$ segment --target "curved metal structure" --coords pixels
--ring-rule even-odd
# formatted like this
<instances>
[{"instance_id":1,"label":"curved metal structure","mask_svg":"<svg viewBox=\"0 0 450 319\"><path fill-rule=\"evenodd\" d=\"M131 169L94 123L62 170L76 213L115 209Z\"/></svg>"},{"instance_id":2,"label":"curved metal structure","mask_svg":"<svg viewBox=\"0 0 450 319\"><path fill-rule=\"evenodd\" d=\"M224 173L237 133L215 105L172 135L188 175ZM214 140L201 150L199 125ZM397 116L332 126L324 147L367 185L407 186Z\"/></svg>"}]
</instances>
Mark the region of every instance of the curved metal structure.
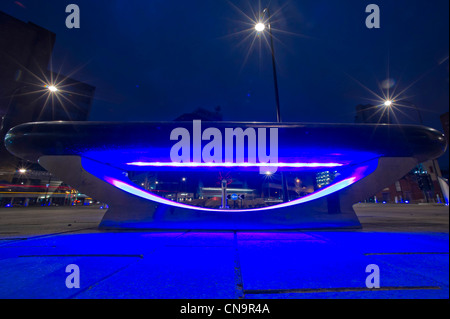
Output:
<instances>
[{"instance_id":1,"label":"curved metal structure","mask_svg":"<svg viewBox=\"0 0 450 319\"><path fill-rule=\"evenodd\" d=\"M43 122L22 124L10 130L5 139L5 145L12 154L29 161L36 162L68 184L96 199L108 204L109 208L100 224L100 228L191 229L308 229L361 227L352 207L356 203L365 199L401 178L417 164L441 156L446 148L446 141L442 133L428 127L407 125L267 123L213 122L201 122L202 130L212 129L225 137L228 129L246 131L250 128L261 135L260 129L277 129L277 163L249 161L249 152L243 152L243 160L204 163L193 147L203 148L207 142L195 130L192 122L149 122L127 123L93 122ZM310 195L291 201L272 206L255 209L221 210L190 206L163 198L132 183L128 178L127 171L171 169L169 170L214 171L221 167L233 170L260 171L263 167L275 167L280 171L295 171L334 168L339 170L339 177L330 185ZM191 133L192 139L192 161L180 163L171 161L170 151L175 142L169 137L176 127ZM264 143L265 137L257 139L258 143ZM224 154L229 151L222 142Z\"/></svg>"}]
</instances>

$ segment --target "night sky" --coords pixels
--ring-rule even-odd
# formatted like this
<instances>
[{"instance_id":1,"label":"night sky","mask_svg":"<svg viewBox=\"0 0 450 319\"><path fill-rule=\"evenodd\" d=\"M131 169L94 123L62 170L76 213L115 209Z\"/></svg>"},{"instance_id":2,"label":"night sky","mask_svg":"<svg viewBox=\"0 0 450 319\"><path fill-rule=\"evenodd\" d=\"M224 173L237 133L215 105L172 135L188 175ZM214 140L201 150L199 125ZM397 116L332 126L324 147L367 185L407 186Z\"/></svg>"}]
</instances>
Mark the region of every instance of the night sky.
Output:
<instances>
[{"instance_id":1,"label":"night sky","mask_svg":"<svg viewBox=\"0 0 450 319\"><path fill-rule=\"evenodd\" d=\"M212 110L220 104L225 121L276 121L276 116L270 50L263 39L258 37L249 51L255 33L247 16L254 18L270 1L212 0L114 0L41 0L1 0L0 10L24 21L31 21L57 34L52 64L54 70L60 69L66 74L76 71L72 78L97 86L96 94L89 120L112 121L172 120L183 113L191 112L200 107ZM307 122L354 123L356 105L373 103L374 96L364 86L378 94L382 94L379 84L389 78L393 80L399 92L406 90L402 97L420 107L426 125L442 131L439 116L449 110L449 0L444 0L300 0L271 2L281 105L283 121ZM79 4L81 12L81 29L67 29L65 7L71 3ZM368 14L364 9L371 3L378 4L381 10L381 29L368 29L364 23ZM414 109L404 108L405 115L399 115L399 122L418 124L418 115ZM448 153L441 165L448 165Z\"/></svg>"}]
</instances>

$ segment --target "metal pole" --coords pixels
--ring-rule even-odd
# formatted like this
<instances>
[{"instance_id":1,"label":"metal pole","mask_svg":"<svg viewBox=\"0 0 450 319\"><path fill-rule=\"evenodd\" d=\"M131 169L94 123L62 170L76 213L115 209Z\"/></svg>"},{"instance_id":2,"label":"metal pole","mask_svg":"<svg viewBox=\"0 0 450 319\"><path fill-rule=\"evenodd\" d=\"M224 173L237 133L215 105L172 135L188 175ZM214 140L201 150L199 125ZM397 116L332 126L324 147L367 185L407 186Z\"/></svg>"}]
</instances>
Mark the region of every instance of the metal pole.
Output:
<instances>
[{"instance_id":1,"label":"metal pole","mask_svg":"<svg viewBox=\"0 0 450 319\"><path fill-rule=\"evenodd\" d=\"M277 77L276 64L274 46L273 37L271 29L271 17L270 12L268 8L267 8L265 9L264 9L263 13L267 12L268 17L268 21L270 40L271 48L272 62L273 70L274 86L275 96L277 111L277 121L278 123L282 122L280 110L280 107L279 94Z\"/></svg>"},{"instance_id":2,"label":"metal pole","mask_svg":"<svg viewBox=\"0 0 450 319\"><path fill-rule=\"evenodd\" d=\"M417 111L419 116L419 120L422 126L424 125L423 120L421 114L421 113L417 107L417 106L414 105Z\"/></svg>"},{"instance_id":3,"label":"metal pole","mask_svg":"<svg viewBox=\"0 0 450 319\"><path fill-rule=\"evenodd\" d=\"M423 126L424 125L423 120L421 113L419 109L415 104L411 103L410 102L411 106L413 106L415 108L418 114L420 124Z\"/></svg>"},{"instance_id":4,"label":"metal pole","mask_svg":"<svg viewBox=\"0 0 450 319\"><path fill-rule=\"evenodd\" d=\"M410 101L402 100L401 102L405 103L412 107L417 111L420 125L424 125L422 116L420 111L416 104L414 104L414 103Z\"/></svg>"},{"instance_id":5,"label":"metal pole","mask_svg":"<svg viewBox=\"0 0 450 319\"><path fill-rule=\"evenodd\" d=\"M223 179L221 182L222 194L222 204L221 209L226 210L227 208L227 180Z\"/></svg>"},{"instance_id":6,"label":"metal pole","mask_svg":"<svg viewBox=\"0 0 450 319\"><path fill-rule=\"evenodd\" d=\"M279 94L277 77L276 64L274 47L273 36L271 28L271 17L270 12L267 7L262 13L267 13L268 17L268 23L270 39L271 48L272 62L273 72L274 86L275 96L277 115L277 122L280 123L282 122L280 107ZM284 176L283 172L280 172L281 176L281 180L283 197L283 202L289 202L289 197L287 187L287 181Z\"/></svg>"}]
</instances>

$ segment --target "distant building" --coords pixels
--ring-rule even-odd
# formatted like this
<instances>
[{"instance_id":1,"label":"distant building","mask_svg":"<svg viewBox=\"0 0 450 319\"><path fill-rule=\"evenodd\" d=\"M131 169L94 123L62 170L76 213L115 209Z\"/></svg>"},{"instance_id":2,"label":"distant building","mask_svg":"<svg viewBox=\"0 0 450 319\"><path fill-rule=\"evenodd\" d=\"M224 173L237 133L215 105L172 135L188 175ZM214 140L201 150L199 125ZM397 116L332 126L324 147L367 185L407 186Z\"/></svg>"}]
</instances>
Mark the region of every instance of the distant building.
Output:
<instances>
[{"instance_id":1,"label":"distant building","mask_svg":"<svg viewBox=\"0 0 450 319\"><path fill-rule=\"evenodd\" d=\"M324 171L316 174L316 183L318 188L321 188L332 183L336 175L337 171Z\"/></svg>"},{"instance_id":2,"label":"distant building","mask_svg":"<svg viewBox=\"0 0 450 319\"><path fill-rule=\"evenodd\" d=\"M199 108L193 112L183 114L175 119L175 121L191 121L195 120L210 121L222 121L223 117L221 113L221 107L217 105L214 112L207 110L203 108Z\"/></svg>"},{"instance_id":3,"label":"distant building","mask_svg":"<svg viewBox=\"0 0 450 319\"><path fill-rule=\"evenodd\" d=\"M442 176L437 160L431 160L419 165L399 181L383 190L370 199L369 201L398 203L403 202L437 202L443 199L438 179L438 176ZM389 116L388 112L383 112L382 108L372 105L357 105L356 110L355 123L376 124L389 124ZM317 181L317 185L326 181L329 176L323 175ZM445 131L445 113L441 118ZM448 112L446 122L448 133Z\"/></svg>"},{"instance_id":4,"label":"distant building","mask_svg":"<svg viewBox=\"0 0 450 319\"><path fill-rule=\"evenodd\" d=\"M84 121L88 119L96 87L75 80L61 74L57 74L48 70L56 38L54 33L30 22L26 23L0 11L0 114L1 120L0 139L0 183L37 187L37 186L56 187L62 183L47 176L46 172L37 164L26 163L10 154L5 148L3 141L6 133L10 128L26 122L67 120L78 121ZM49 85L59 84L56 92L49 91ZM26 168L26 174L17 173L20 168Z\"/></svg>"},{"instance_id":5,"label":"distant building","mask_svg":"<svg viewBox=\"0 0 450 319\"><path fill-rule=\"evenodd\" d=\"M78 121L88 120L95 89L94 87L48 70L56 37L55 34L30 22L26 23L4 13L0 11L0 115L2 119L2 136L12 127L21 123L37 121L72 120ZM54 94L50 94L46 86L59 83L59 91Z\"/></svg>"},{"instance_id":6,"label":"distant building","mask_svg":"<svg viewBox=\"0 0 450 319\"><path fill-rule=\"evenodd\" d=\"M389 113L385 111L380 107L368 104L369 105L360 105L356 106L356 110L355 123L378 124L389 124Z\"/></svg>"},{"instance_id":7,"label":"distant building","mask_svg":"<svg viewBox=\"0 0 450 319\"><path fill-rule=\"evenodd\" d=\"M30 22L26 23L4 13L0 11L0 115L2 119L2 138L10 128L22 123L38 121L72 120L81 121L88 119L95 90L95 87L47 70L50 62L56 37L54 33ZM48 86L59 83L58 91L51 95L48 90Z\"/></svg>"},{"instance_id":8,"label":"distant building","mask_svg":"<svg viewBox=\"0 0 450 319\"><path fill-rule=\"evenodd\" d=\"M7 112L11 99L26 82L36 83L36 79L31 74L35 74L42 78L42 72L46 71L51 57L56 35L49 31L30 22L26 23L4 13L0 11L0 116L4 116Z\"/></svg>"},{"instance_id":9,"label":"distant building","mask_svg":"<svg viewBox=\"0 0 450 319\"><path fill-rule=\"evenodd\" d=\"M444 203L444 197L438 182L436 173L434 169L433 161L429 161L418 165L415 169L395 183L376 194L373 200L378 202L395 203L433 202L440 203Z\"/></svg>"}]
</instances>

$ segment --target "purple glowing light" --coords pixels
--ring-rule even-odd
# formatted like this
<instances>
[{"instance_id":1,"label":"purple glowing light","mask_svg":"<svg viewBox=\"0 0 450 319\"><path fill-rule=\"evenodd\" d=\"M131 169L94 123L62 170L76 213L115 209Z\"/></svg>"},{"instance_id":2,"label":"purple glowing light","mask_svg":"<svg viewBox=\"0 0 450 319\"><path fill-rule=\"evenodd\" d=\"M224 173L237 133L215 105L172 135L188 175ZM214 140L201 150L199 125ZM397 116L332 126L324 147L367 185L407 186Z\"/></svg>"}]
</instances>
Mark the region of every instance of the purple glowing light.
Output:
<instances>
[{"instance_id":1,"label":"purple glowing light","mask_svg":"<svg viewBox=\"0 0 450 319\"><path fill-rule=\"evenodd\" d=\"M333 167L340 167L344 165L340 163L249 163L245 162L241 163L215 163L183 162L131 162L126 164L131 166L148 167L261 167L292 168L302 168L306 167L310 168Z\"/></svg>"},{"instance_id":2,"label":"purple glowing light","mask_svg":"<svg viewBox=\"0 0 450 319\"><path fill-rule=\"evenodd\" d=\"M222 212L220 213L229 212L249 212L269 210L277 209L305 203L326 196L343 189L351 185L363 177L355 175L355 176L348 178L321 190L317 192L293 201L267 207L239 210L228 210L212 209L192 206L172 201L156 195L134 186L114 178L104 176L105 181L122 190L133 195L149 200L163 204L187 209L214 212Z\"/></svg>"}]
</instances>

